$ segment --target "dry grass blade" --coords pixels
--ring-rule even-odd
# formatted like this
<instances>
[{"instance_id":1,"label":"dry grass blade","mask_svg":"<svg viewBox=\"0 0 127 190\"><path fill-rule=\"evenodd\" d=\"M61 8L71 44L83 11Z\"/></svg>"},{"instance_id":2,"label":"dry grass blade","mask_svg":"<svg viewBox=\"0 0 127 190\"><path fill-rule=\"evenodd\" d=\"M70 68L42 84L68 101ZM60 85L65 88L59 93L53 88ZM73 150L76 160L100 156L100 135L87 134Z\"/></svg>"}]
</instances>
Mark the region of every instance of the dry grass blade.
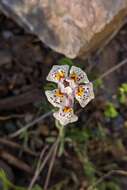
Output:
<instances>
[{"instance_id":1,"label":"dry grass blade","mask_svg":"<svg viewBox=\"0 0 127 190\"><path fill-rule=\"evenodd\" d=\"M111 176L112 175L116 174L120 175L127 176L127 171L121 170L112 170L110 171L97 180L94 184L88 187L87 190L94 190L97 185L98 185L106 179L106 178Z\"/></svg>"},{"instance_id":2,"label":"dry grass blade","mask_svg":"<svg viewBox=\"0 0 127 190\"><path fill-rule=\"evenodd\" d=\"M57 141L57 142L54 149L53 155L51 159L51 162L50 163L48 172L46 180L44 187L44 190L47 190L49 182L51 175L51 174L55 160L55 158L56 156L59 143L59 141Z\"/></svg>"},{"instance_id":3,"label":"dry grass blade","mask_svg":"<svg viewBox=\"0 0 127 190\"><path fill-rule=\"evenodd\" d=\"M19 169L20 169L30 174L34 173L33 172L30 166L27 166L29 165L24 162L20 160L14 156L10 154L9 153L4 151L5 150L0 150L0 157L5 160L10 164L18 168Z\"/></svg>"},{"instance_id":4,"label":"dry grass blade","mask_svg":"<svg viewBox=\"0 0 127 190\"><path fill-rule=\"evenodd\" d=\"M113 40L120 30L127 22L125 19L116 29L107 39L104 44L100 47L96 54L99 55L109 43Z\"/></svg>"},{"instance_id":5,"label":"dry grass blade","mask_svg":"<svg viewBox=\"0 0 127 190\"><path fill-rule=\"evenodd\" d=\"M33 87L33 89L27 92L25 92L22 94L12 97L8 97L4 99L1 99L0 102L0 110L11 110L24 105L35 102L36 101L40 101L42 99L42 95L39 89L37 88L34 89Z\"/></svg>"},{"instance_id":6,"label":"dry grass blade","mask_svg":"<svg viewBox=\"0 0 127 190\"><path fill-rule=\"evenodd\" d=\"M110 74L117 70L126 64L127 64L127 58L125 59L115 66L111 68L107 71L105 72L99 77L96 79L98 80L102 79L106 77Z\"/></svg>"},{"instance_id":7,"label":"dry grass blade","mask_svg":"<svg viewBox=\"0 0 127 190\"><path fill-rule=\"evenodd\" d=\"M33 151L26 147L22 147L21 145L17 143L12 141L5 138L0 138L0 143L4 145L12 148L19 149L19 150L23 149L23 151L33 156L38 156L37 153L33 152Z\"/></svg>"},{"instance_id":8,"label":"dry grass blade","mask_svg":"<svg viewBox=\"0 0 127 190\"><path fill-rule=\"evenodd\" d=\"M23 118L24 116L24 114L13 114L5 116L0 116L0 121L11 120L9 119L18 118Z\"/></svg>"},{"instance_id":9,"label":"dry grass blade","mask_svg":"<svg viewBox=\"0 0 127 190\"><path fill-rule=\"evenodd\" d=\"M48 161L52 154L55 148L59 141L59 137L52 146L46 156L42 162L43 163L38 164L41 166L39 168L38 166L35 172L34 177L33 177L28 189L29 190L31 190L37 179L40 174ZM42 158L45 152L45 150L42 150L42 152L40 157L41 159ZM38 162L40 162L40 158L39 160Z\"/></svg>"},{"instance_id":10,"label":"dry grass blade","mask_svg":"<svg viewBox=\"0 0 127 190\"><path fill-rule=\"evenodd\" d=\"M34 125L40 122L44 119L48 117L52 114L52 111L51 111L49 112L48 112L41 116L37 118L30 123L29 123L25 126L18 130L16 132L9 135L10 138L13 138L19 135L26 130L27 130Z\"/></svg>"},{"instance_id":11,"label":"dry grass blade","mask_svg":"<svg viewBox=\"0 0 127 190\"><path fill-rule=\"evenodd\" d=\"M31 190L39 175L40 171L39 167L40 168L41 161L44 156L45 153L48 147L49 146L47 146L43 148L42 151L40 155L40 157L38 161L36 170L32 179L28 188L28 190Z\"/></svg>"}]
</instances>

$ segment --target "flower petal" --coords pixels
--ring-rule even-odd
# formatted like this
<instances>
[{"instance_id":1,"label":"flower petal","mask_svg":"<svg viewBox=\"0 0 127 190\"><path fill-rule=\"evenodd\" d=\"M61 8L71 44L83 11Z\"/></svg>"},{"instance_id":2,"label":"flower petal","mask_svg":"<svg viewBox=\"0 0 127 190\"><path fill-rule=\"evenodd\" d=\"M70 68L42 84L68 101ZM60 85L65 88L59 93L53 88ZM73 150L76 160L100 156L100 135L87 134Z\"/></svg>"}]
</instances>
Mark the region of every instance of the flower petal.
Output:
<instances>
[{"instance_id":1,"label":"flower petal","mask_svg":"<svg viewBox=\"0 0 127 190\"><path fill-rule=\"evenodd\" d=\"M64 65L58 66L60 65L54 65L48 75L46 79L49 81L56 82L57 83L62 79L63 79L68 76L69 65L68 67L68 65Z\"/></svg>"},{"instance_id":2,"label":"flower petal","mask_svg":"<svg viewBox=\"0 0 127 190\"><path fill-rule=\"evenodd\" d=\"M52 115L62 124L60 125L64 125L64 126L70 123L75 122L79 119L78 118L74 113L72 108L68 107L63 107L65 108L60 108L59 111L56 112Z\"/></svg>"},{"instance_id":3,"label":"flower petal","mask_svg":"<svg viewBox=\"0 0 127 190\"><path fill-rule=\"evenodd\" d=\"M45 91L45 93L49 102L55 107L59 107L57 108L63 107L63 106L65 103L66 99L63 93L58 89L55 89L51 91L47 90L49 91Z\"/></svg>"},{"instance_id":4,"label":"flower petal","mask_svg":"<svg viewBox=\"0 0 127 190\"><path fill-rule=\"evenodd\" d=\"M94 99L93 84L92 83L88 83L84 85L79 85L76 90L75 93L75 97L78 101L80 103L81 107L85 107L92 99Z\"/></svg>"},{"instance_id":5,"label":"flower petal","mask_svg":"<svg viewBox=\"0 0 127 190\"><path fill-rule=\"evenodd\" d=\"M88 83L89 81L86 74L81 68L74 66L72 66L70 72L70 78L74 80L75 82L79 84L80 83Z\"/></svg>"}]
</instances>

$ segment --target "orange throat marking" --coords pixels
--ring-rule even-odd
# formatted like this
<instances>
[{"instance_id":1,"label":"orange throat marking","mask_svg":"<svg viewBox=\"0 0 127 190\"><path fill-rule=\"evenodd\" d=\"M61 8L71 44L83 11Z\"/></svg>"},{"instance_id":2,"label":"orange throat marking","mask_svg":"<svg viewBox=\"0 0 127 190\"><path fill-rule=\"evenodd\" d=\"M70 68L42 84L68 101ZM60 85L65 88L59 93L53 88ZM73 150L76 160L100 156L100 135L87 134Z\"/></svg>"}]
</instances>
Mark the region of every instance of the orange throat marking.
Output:
<instances>
[{"instance_id":1,"label":"orange throat marking","mask_svg":"<svg viewBox=\"0 0 127 190\"><path fill-rule=\"evenodd\" d=\"M63 71L59 71L55 74L55 78L59 81L63 78L65 77L65 72Z\"/></svg>"},{"instance_id":2,"label":"orange throat marking","mask_svg":"<svg viewBox=\"0 0 127 190\"><path fill-rule=\"evenodd\" d=\"M82 86L79 86L77 91L76 94L78 96L83 96L84 92L84 90Z\"/></svg>"},{"instance_id":3,"label":"orange throat marking","mask_svg":"<svg viewBox=\"0 0 127 190\"><path fill-rule=\"evenodd\" d=\"M70 77L72 80L77 81L77 77L78 78L76 73L74 72L73 72Z\"/></svg>"},{"instance_id":4,"label":"orange throat marking","mask_svg":"<svg viewBox=\"0 0 127 190\"><path fill-rule=\"evenodd\" d=\"M63 110L63 112L68 113L72 111L72 108L68 107L65 107Z\"/></svg>"},{"instance_id":5,"label":"orange throat marking","mask_svg":"<svg viewBox=\"0 0 127 190\"><path fill-rule=\"evenodd\" d=\"M61 97L61 98L65 95L58 89L55 94L57 97Z\"/></svg>"}]
</instances>

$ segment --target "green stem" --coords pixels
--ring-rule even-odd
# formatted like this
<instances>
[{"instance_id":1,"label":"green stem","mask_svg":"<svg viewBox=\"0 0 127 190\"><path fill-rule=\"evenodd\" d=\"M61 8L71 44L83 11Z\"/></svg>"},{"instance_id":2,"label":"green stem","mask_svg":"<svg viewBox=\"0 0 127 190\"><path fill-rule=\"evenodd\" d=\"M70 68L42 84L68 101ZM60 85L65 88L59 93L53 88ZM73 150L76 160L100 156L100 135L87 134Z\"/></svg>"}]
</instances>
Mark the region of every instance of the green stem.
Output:
<instances>
[{"instance_id":1,"label":"green stem","mask_svg":"<svg viewBox=\"0 0 127 190\"><path fill-rule=\"evenodd\" d=\"M59 147L59 151L58 155L61 156L63 154L64 148L64 137L65 135L64 126L60 124L58 120L56 120L55 124L56 122L56 126L59 131L59 142L60 140Z\"/></svg>"}]
</instances>

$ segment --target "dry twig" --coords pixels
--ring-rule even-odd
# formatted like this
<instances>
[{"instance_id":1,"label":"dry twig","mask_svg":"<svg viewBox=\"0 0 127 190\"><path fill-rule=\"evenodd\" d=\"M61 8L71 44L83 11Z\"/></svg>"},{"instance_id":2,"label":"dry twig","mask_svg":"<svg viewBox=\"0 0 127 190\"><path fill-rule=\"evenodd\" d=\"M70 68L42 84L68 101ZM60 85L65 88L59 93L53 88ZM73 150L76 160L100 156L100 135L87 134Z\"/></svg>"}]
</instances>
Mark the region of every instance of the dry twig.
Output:
<instances>
[{"instance_id":1,"label":"dry twig","mask_svg":"<svg viewBox=\"0 0 127 190\"><path fill-rule=\"evenodd\" d=\"M102 79L106 77L112 73L120 68L126 64L127 64L127 58L125 59L119 63L115 66L109 69L101 75L94 81L93 81L94 83L97 79L98 80Z\"/></svg>"},{"instance_id":2,"label":"dry twig","mask_svg":"<svg viewBox=\"0 0 127 190\"><path fill-rule=\"evenodd\" d=\"M38 161L36 170L32 179L29 186L28 190L31 190L38 177L40 173L40 167L42 158L43 158L46 151L48 147L49 146L47 146L43 148L41 153L40 156L39 160Z\"/></svg>"},{"instance_id":3,"label":"dry twig","mask_svg":"<svg viewBox=\"0 0 127 190\"><path fill-rule=\"evenodd\" d=\"M0 150L0 157L5 160L10 164L28 173L32 174L33 172L30 166L24 162L15 157L9 153L4 151L5 150Z\"/></svg>"},{"instance_id":4,"label":"dry twig","mask_svg":"<svg viewBox=\"0 0 127 190\"><path fill-rule=\"evenodd\" d=\"M87 188L87 190L94 190L96 186L105 180L106 178L112 176L110 175L115 175L115 174L127 176L127 171L121 170L112 170L110 171L97 180L96 182Z\"/></svg>"},{"instance_id":5,"label":"dry twig","mask_svg":"<svg viewBox=\"0 0 127 190\"><path fill-rule=\"evenodd\" d=\"M34 120L30 123L29 123L25 126L18 130L16 132L9 135L10 138L13 138L19 135L26 130L27 130L34 125L40 122L44 119L48 117L52 114L52 111L48 112L43 115L42 115Z\"/></svg>"},{"instance_id":6,"label":"dry twig","mask_svg":"<svg viewBox=\"0 0 127 190\"><path fill-rule=\"evenodd\" d=\"M127 22L127 20L123 20L125 21L123 22L118 26L120 27L117 27L115 31L110 35L104 43L99 49L96 54L99 55L109 43L113 40L120 30Z\"/></svg>"},{"instance_id":7,"label":"dry twig","mask_svg":"<svg viewBox=\"0 0 127 190\"><path fill-rule=\"evenodd\" d=\"M9 120L15 118L23 118L24 116L24 114L13 114L5 116L0 116L0 120L2 121Z\"/></svg>"},{"instance_id":8,"label":"dry twig","mask_svg":"<svg viewBox=\"0 0 127 190\"><path fill-rule=\"evenodd\" d=\"M33 156L37 156L37 153L34 152L27 147L23 147L19 144L10 140L9 140L5 138L0 138L0 144L2 144L12 148L18 149L20 149L18 150L23 149L23 151Z\"/></svg>"},{"instance_id":9,"label":"dry twig","mask_svg":"<svg viewBox=\"0 0 127 190\"><path fill-rule=\"evenodd\" d=\"M47 190L49 183L49 179L50 181L51 174L55 160L56 155L57 153L59 142L58 140L56 144L57 145L55 145L53 154L51 160L49 167L48 173L46 179L45 185L44 186L44 190Z\"/></svg>"},{"instance_id":10,"label":"dry twig","mask_svg":"<svg viewBox=\"0 0 127 190\"><path fill-rule=\"evenodd\" d=\"M49 159L54 151L54 150L56 146L59 142L59 136L56 141L54 143L50 149L48 153L44 159L40 165L39 163L40 167L38 168L37 169L33 178L29 186L28 190L31 190L38 177L42 171ZM42 154L43 156L43 151Z\"/></svg>"}]
</instances>

